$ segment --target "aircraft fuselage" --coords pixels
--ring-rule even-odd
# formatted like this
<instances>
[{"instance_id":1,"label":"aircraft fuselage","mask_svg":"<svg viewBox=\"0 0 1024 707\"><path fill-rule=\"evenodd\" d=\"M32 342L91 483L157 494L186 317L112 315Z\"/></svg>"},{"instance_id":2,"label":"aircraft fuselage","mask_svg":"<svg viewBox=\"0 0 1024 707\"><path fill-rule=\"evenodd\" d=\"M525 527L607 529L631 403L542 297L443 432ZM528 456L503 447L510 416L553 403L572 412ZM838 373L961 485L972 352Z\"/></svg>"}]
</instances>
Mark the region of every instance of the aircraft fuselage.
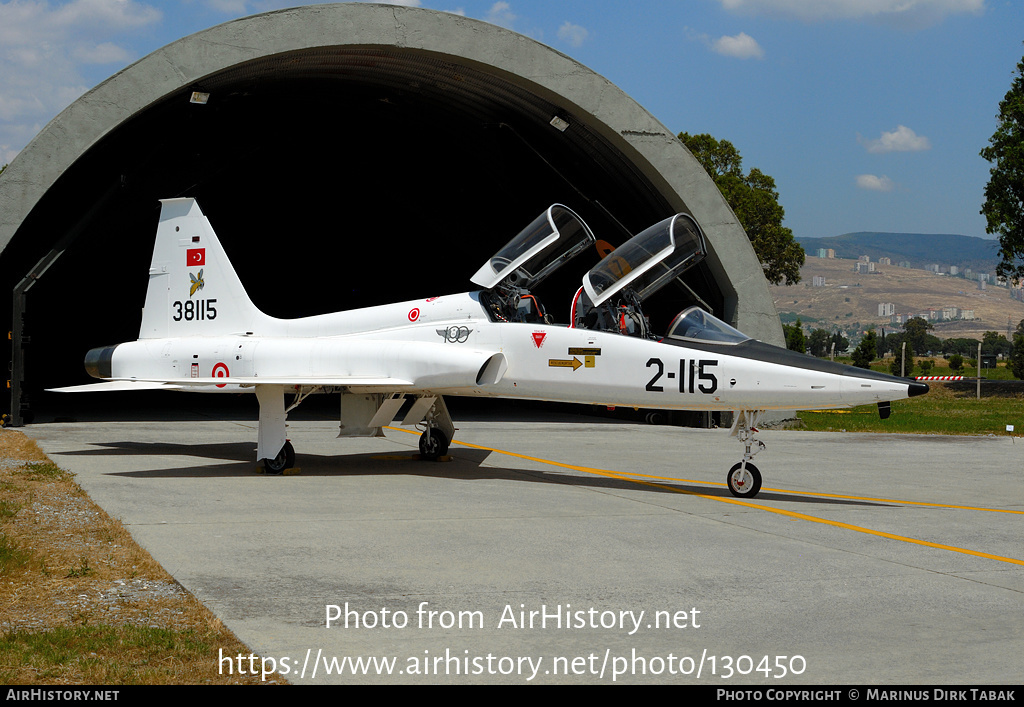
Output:
<instances>
[{"instance_id":1,"label":"aircraft fuselage","mask_svg":"<svg viewBox=\"0 0 1024 707\"><path fill-rule=\"evenodd\" d=\"M664 409L709 410L771 410L846 407L906 397L928 389L923 384L817 359L753 341L737 345L641 339L614 333L538 323L491 322L476 293L463 293L292 320L265 319L250 332L214 337L191 336L144 339L115 346L102 379L180 381L204 392L240 392L262 382L295 381L296 385L329 385L332 378L342 387L356 380L364 392L392 392L406 386L435 394L517 398ZM508 367L501 374L479 379L480 368L499 353Z\"/></svg>"}]
</instances>

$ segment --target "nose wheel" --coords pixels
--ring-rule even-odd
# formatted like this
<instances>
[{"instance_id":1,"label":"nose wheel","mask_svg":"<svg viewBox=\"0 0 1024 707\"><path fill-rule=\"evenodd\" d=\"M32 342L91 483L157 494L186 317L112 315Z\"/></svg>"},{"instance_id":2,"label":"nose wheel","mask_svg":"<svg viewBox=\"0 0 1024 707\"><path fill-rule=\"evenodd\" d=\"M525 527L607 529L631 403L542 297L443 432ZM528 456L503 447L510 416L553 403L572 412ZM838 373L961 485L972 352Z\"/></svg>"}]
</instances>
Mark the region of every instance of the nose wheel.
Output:
<instances>
[{"instance_id":1,"label":"nose wheel","mask_svg":"<svg viewBox=\"0 0 1024 707\"><path fill-rule=\"evenodd\" d=\"M727 484L732 495L741 498L753 498L760 490L762 482L762 477L757 467L753 464L740 462L734 465L727 474Z\"/></svg>"},{"instance_id":2,"label":"nose wheel","mask_svg":"<svg viewBox=\"0 0 1024 707\"><path fill-rule=\"evenodd\" d=\"M765 449L765 444L754 436L758 433L757 425L764 411L753 411L741 410L736 412L730 436L736 436L744 446L744 452L742 461L734 465L727 474L727 484L732 495L741 498L754 498L761 488L762 478L758 468L750 462L752 457Z\"/></svg>"}]
</instances>

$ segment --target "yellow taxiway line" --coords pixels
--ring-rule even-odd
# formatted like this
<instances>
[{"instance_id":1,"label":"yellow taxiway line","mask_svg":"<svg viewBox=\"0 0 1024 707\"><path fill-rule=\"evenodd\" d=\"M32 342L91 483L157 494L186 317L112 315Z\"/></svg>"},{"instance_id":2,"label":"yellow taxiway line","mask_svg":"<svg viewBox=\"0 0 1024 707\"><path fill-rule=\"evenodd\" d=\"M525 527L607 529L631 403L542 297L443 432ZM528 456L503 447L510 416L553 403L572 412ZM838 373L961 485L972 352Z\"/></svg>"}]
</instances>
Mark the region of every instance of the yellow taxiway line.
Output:
<instances>
[{"instance_id":1,"label":"yellow taxiway line","mask_svg":"<svg viewBox=\"0 0 1024 707\"><path fill-rule=\"evenodd\" d=\"M1024 560L985 553L955 546L936 543L800 513L749 502L736 498L715 496L645 480L649 479L670 480L676 482L706 484L707 482L611 471L554 461L461 441L451 442L467 447L506 455L526 460L595 475L618 479L673 492L772 513L792 518L927 547L1023 566ZM971 510L1024 514L1020 511L881 499L851 496L763 489L781 493L832 498ZM389 429L418 434L412 430L388 427Z\"/></svg>"}]
</instances>

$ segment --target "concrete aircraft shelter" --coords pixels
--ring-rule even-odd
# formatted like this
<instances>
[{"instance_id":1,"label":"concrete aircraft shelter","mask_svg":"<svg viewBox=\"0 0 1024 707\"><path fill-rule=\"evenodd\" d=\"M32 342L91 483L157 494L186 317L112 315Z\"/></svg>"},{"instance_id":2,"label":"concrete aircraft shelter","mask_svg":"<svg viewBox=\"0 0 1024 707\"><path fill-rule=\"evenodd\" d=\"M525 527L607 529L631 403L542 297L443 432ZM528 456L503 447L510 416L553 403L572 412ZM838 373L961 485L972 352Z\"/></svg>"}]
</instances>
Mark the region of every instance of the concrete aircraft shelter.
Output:
<instances>
[{"instance_id":1,"label":"concrete aircraft shelter","mask_svg":"<svg viewBox=\"0 0 1024 707\"><path fill-rule=\"evenodd\" d=\"M553 202L563 203L579 213L599 238L613 245L675 212L690 212L705 230L711 251L707 260L685 276L690 289L669 286L646 304L656 331L684 306L700 301L753 337L781 344L782 330L758 261L742 229L713 182L671 131L610 82L556 50L503 28L441 11L355 3L301 7L248 17L193 34L154 52L88 92L48 124L0 176L0 284L10 293L53 248L67 248L26 295L25 392L34 411L65 404L42 388L88 382L81 363L88 348L137 338L160 198L195 196L217 231L254 303L273 316L294 317L472 289L468 278L487 257ZM539 293L556 321L567 321L569 303L583 273L599 259L595 253L578 257ZM191 101L193 91L210 94L206 104Z\"/></svg>"}]
</instances>

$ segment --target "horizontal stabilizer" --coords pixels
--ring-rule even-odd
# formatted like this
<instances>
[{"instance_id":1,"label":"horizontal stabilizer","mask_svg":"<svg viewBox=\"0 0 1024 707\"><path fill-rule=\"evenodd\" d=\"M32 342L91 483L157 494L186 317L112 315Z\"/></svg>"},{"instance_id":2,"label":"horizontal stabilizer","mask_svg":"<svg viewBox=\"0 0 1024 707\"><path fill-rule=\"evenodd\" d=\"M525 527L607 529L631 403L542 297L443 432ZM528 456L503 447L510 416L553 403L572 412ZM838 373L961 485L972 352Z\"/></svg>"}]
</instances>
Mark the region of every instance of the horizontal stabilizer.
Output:
<instances>
[{"instance_id":1,"label":"horizontal stabilizer","mask_svg":"<svg viewBox=\"0 0 1024 707\"><path fill-rule=\"evenodd\" d=\"M46 392L71 393L82 392L109 392L132 391L165 389L170 390L182 389L182 385L161 381L143 381L117 380L97 383L46 389Z\"/></svg>"}]
</instances>

